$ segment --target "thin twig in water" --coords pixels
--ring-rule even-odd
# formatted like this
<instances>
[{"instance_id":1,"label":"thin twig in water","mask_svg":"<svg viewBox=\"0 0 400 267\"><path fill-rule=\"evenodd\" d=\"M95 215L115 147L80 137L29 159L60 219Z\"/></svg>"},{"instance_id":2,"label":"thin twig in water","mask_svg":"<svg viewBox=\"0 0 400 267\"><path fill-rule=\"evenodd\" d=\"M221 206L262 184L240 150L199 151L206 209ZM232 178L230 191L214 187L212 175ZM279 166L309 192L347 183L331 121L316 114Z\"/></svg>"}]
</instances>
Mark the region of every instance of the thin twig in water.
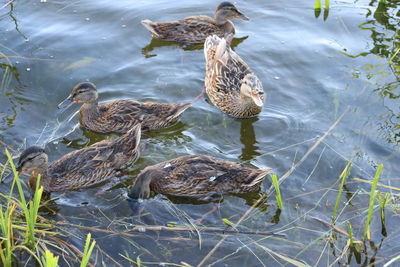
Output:
<instances>
[{"instance_id":1,"label":"thin twig in water","mask_svg":"<svg viewBox=\"0 0 400 267\"><path fill-rule=\"evenodd\" d=\"M14 0L10 0L10 1L3 5L0 9L2 9L6 7L11 4L13 4L11 3L15 1Z\"/></svg>"},{"instance_id":2,"label":"thin twig in water","mask_svg":"<svg viewBox=\"0 0 400 267\"><path fill-rule=\"evenodd\" d=\"M325 146L322 151L314 167L307 178L305 180L302 185L303 186L305 185L313 174L317 167L322 157L322 155L323 155L326 148L326 146Z\"/></svg>"},{"instance_id":3,"label":"thin twig in water","mask_svg":"<svg viewBox=\"0 0 400 267\"><path fill-rule=\"evenodd\" d=\"M300 166L311 153L317 148L319 144L325 140L325 139L339 123L347 112L348 112L349 108L347 108L344 112L320 138L311 146L302 158L283 175L279 180L280 183L284 182L287 178L287 177L291 175L296 168ZM235 229L243 220L245 220L248 216L267 196L273 190L273 185L272 184L271 187L263 193L260 197L244 214L234 225ZM215 252L221 245L225 240L228 236L223 236L220 241L216 244L197 266L199 267L203 265Z\"/></svg>"},{"instance_id":4,"label":"thin twig in water","mask_svg":"<svg viewBox=\"0 0 400 267\"><path fill-rule=\"evenodd\" d=\"M6 148L10 151L14 153L16 152L13 148L7 145L7 144L0 140L0 145L4 146Z\"/></svg>"},{"instance_id":5,"label":"thin twig in water","mask_svg":"<svg viewBox=\"0 0 400 267\"><path fill-rule=\"evenodd\" d=\"M178 226L176 227L158 226L154 226L138 225L134 226L127 232L122 232L98 228L79 225L74 225L75 227L88 230L106 233L114 234L118 234L124 236L132 237L136 235L128 232L158 231L156 232L167 231L173 231L180 232L178 231L188 232L192 232L195 230L190 227L182 227ZM232 234L257 235L281 237L286 237L286 235L277 233L269 232L247 231L234 230L230 229L228 230L224 229L214 228L198 227L197 230L201 232L209 233ZM63 225L67 225L71 226L70 224L62 222L58 222L55 224Z\"/></svg>"}]
</instances>

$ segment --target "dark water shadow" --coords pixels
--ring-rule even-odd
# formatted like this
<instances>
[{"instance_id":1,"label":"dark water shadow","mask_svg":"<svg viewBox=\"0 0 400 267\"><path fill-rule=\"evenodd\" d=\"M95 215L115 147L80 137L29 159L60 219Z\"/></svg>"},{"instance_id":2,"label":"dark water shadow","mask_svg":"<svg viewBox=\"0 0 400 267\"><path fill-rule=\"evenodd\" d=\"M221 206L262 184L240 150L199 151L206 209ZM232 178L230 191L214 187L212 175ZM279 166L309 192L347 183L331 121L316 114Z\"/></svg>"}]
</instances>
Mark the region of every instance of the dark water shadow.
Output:
<instances>
[{"instance_id":1,"label":"dark water shadow","mask_svg":"<svg viewBox=\"0 0 400 267\"><path fill-rule=\"evenodd\" d=\"M253 118L243 119L238 119L236 120L240 122L240 140L243 145L241 156L239 158L243 161L250 161L254 159L256 157L261 155L261 153L257 151L259 150L259 146L257 146L256 134L255 133L253 124L259 120L258 116Z\"/></svg>"},{"instance_id":2,"label":"dark water shadow","mask_svg":"<svg viewBox=\"0 0 400 267\"><path fill-rule=\"evenodd\" d=\"M62 137L61 143L66 145L68 147L76 149L80 149L89 146L106 139L111 138L116 138L123 134L110 133L112 134L101 134L93 132L82 127L81 126L82 133L85 138L79 137L81 138L71 139L67 137ZM189 125L180 121L170 127L164 129L142 132L141 141L150 140L156 137L161 140L171 138L175 138L180 137L184 139L190 138L183 133L183 132L188 129ZM143 143L143 147L144 149L147 143Z\"/></svg>"},{"instance_id":3,"label":"dark water shadow","mask_svg":"<svg viewBox=\"0 0 400 267\"><path fill-rule=\"evenodd\" d=\"M152 38L150 42L147 46L143 47L141 51L142 51L143 56L146 58L157 56L157 54L149 54L155 49L161 47L169 46L173 46L181 48L186 51L190 51L199 50L203 49L204 45L203 44L187 45L183 45L177 42L165 41ZM248 38L248 36L243 36L245 37L235 38L233 39L231 45L232 49L236 48L238 45Z\"/></svg>"}]
</instances>

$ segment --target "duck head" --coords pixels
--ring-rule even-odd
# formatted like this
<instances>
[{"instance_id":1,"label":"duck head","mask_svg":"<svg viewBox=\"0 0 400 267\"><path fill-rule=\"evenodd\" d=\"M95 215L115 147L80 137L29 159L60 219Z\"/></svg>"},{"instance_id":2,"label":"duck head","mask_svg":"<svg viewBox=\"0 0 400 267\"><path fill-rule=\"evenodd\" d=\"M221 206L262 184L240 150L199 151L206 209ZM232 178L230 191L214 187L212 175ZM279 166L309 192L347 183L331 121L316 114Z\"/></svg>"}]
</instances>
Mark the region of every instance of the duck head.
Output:
<instances>
[{"instance_id":1,"label":"duck head","mask_svg":"<svg viewBox=\"0 0 400 267\"><path fill-rule=\"evenodd\" d=\"M251 73L246 75L243 79L242 84L240 90L242 97L243 97L252 102L259 107L262 107L264 104L264 97L265 95L261 81L259 80L257 76Z\"/></svg>"},{"instance_id":2,"label":"duck head","mask_svg":"<svg viewBox=\"0 0 400 267\"><path fill-rule=\"evenodd\" d=\"M78 84L72 89L72 90L71 94L63 101L58 105L59 110L60 109L65 109L72 105L76 103L93 103L97 102L98 98L98 94L96 86L92 83L88 82L82 82Z\"/></svg>"},{"instance_id":3,"label":"duck head","mask_svg":"<svg viewBox=\"0 0 400 267\"><path fill-rule=\"evenodd\" d=\"M219 4L215 11L215 18L217 22L217 24L224 24L227 20L232 18L236 18L244 20L249 20L249 18L247 17L238 10L232 3L228 2L221 2L223 3Z\"/></svg>"},{"instance_id":4,"label":"duck head","mask_svg":"<svg viewBox=\"0 0 400 267\"><path fill-rule=\"evenodd\" d=\"M43 148L37 146L33 146L24 150L20 156L17 167L18 174L22 174L27 172L31 172L38 169L42 170L47 168L48 164L48 157Z\"/></svg>"}]
</instances>

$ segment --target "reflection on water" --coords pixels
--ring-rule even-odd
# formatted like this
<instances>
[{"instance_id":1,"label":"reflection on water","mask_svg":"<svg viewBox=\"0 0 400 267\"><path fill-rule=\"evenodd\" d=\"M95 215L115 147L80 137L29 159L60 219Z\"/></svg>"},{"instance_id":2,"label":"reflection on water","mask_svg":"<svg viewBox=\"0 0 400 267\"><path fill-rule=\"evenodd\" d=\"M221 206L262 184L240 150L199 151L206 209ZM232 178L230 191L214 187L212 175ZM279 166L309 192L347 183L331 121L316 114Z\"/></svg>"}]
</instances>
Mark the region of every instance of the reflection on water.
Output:
<instances>
[{"instance_id":1,"label":"reflection on water","mask_svg":"<svg viewBox=\"0 0 400 267\"><path fill-rule=\"evenodd\" d=\"M185 45L180 44L176 42L166 41L160 40L153 38L152 38L150 43L146 46L142 48L142 54L147 58L158 56L155 54L150 54L150 51L151 52L156 48L167 46L174 46L183 48L183 50L191 51L192 50L198 50L203 49L203 44ZM238 38L234 38L232 41L231 46L233 49L239 45L241 43L249 37L247 36L243 36L245 37Z\"/></svg>"},{"instance_id":2,"label":"reflection on water","mask_svg":"<svg viewBox=\"0 0 400 267\"><path fill-rule=\"evenodd\" d=\"M268 95L264 111L256 118L238 120L227 117L216 108L202 101L196 101L177 124L168 129L143 133L143 142L146 146L137 162L113 181L89 190L52 195L53 199L41 215L68 224L67 236L59 237L79 250L83 249L83 238L89 231L96 240L96 258L108 265L133 265L138 256L145 266L149 262L188 263L196 266L221 238L221 234L209 234L195 230L182 233L151 230L132 231L135 226L167 226L192 227L193 222L211 209L213 204L158 195L141 203L131 203L126 192L141 170L148 166L186 154L204 154L254 167L272 167L279 178L312 146L318 135L323 134L348 104L352 109L318 148L281 185L284 209L278 210L274 193L267 197L237 228L252 231L285 231L287 239L263 238L257 235L230 235L205 264L237 266L287 265L286 258L294 259L313 266L330 265L336 260L343 265L371 264L381 265L398 253L397 241L398 209L391 201L385 209L385 220L379 220L379 212L373 214L371 242L365 242L363 250L346 247L348 237L339 233L333 234L330 222L338 190L338 177L349 159L353 159L353 170L345 185L336 228L346 231L348 221L352 225L355 240L362 239L370 183L358 183L353 177L368 179L374 175L376 164L383 163L385 167L379 183L400 188L399 172L400 115L399 104L399 18L398 1L369 0L332 2L329 10L315 19L310 1L270 1L250 0L242 2L241 9L252 19L247 23L237 23L238 36L246 36L233 39L233 47L262 80ZM171 18L207 12L215 7L215 1L187 1L183 3L159 0L143 1L116 1L100 0L89 4L85 1L72 2L65 0L43 3L39 1L17 0L0 11L0 141L14 148L37 143L45 146L52 162L64 154L116 135L99 135L79 127L76 113L57 113L57 104L69 94L73 83L84 80L95 81L102 89L104 100L131 99L176 103L192 101L204 84L204 58L201 45L184 47L174 43L152 39L140 22L144 18L157 16L161 12ZM236 223L271 184L269 175L263 183L260 191L242 195L227 195L219 202L217 211L202 222L206 228L229 229L223 218ZM9 187L0 185L0 193L8 193ZM397 193L379 185L380 192ZM316 222L313 218L325 221L327 225ZM5 156L0 152L0 161L4 162ZM272 251L282 257L271 256ZM38 58L52 60L28 60Z\"/></svg>"},{"instance_id":3,"label":"reflection on water","mask_svg":"<svg viewBox=\"0 0 400 267\"><path fill-rule=\"evenodd\" d=\"M258 151L259 147L255 144L257 144L256 136L253 125L255 123L259 120L257 117L254 118L237 120L240 121L240 141L243 145L242 152L240 158L243 161L249 161L262 154Z\"/></svg>"},{"instance_id":4,"label":"reflection on water","mask_svg":"<svg viewBox=\"0 0 400 267\"><path fill-rule=\"evenodd\" d=\"M394 73L395 81L387 81L388 74L381 70L380 66L369 65L364 68L367 78L371 79L372 77L376 76L377 86L375 90L381 97L385 98L385 105L387 113L379 124L384 138L390 143L400 143L400 111L398 103L400 96L400 42L398 1L393 0L387 1L376 1L374 0L369 3L370 6L376 6L376 9L367 13L367 18L374 17L366 22L359 26L363 29L371 32L371 39L373 46L368 52L363 52L358 55L365 56L372 54L388 59L389 69Z\"/></svg>"}]
</instances>

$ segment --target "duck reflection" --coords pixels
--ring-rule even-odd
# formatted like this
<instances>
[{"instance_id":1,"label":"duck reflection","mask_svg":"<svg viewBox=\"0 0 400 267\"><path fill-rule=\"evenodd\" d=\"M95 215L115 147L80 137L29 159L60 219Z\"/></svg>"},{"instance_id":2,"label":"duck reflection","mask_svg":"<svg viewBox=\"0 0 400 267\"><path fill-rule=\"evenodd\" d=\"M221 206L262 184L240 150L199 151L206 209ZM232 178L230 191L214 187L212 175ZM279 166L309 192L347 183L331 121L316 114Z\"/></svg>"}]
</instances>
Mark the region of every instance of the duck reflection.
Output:
<instances>
[{"instance_id":1,"label":"duck reflection","mask_svg":"<svg viewBox=\"0 0 400 267\"><path fill-rule=\"evenodd\" d=\"M242 153L240 157L241 161L249 161L253 160L253 159L258 156L262 154L258 152L259 147L255 144L257 144L256 137L254 129L253 124L254 123L259 120L257 117L252 118L243 119L237 120L241 122L240 132L240 139L241 143L245 146L242 149Z\"/></svg>"},{"instance_id":2,"label":"duck reflection","mask_svg":"<svg viewBox=\"0 0 400 267\"><path fill-rule=\"evenodd\" d=\"M158 55L156 54L151 54L149 53L155 49L155 48L167 46L175 46L180 47L184 50L198 50L203 49L204 45L203 44L187 45L182 45L176 42L166 41L164 41L152 38L151 42L146 46L142 48L142 53L145 58L148 58L153 57ZM238 38L234 38L231 43L231 45L232 49L236 48L238 45L248 38L248 36L243 36L245 37Z\"/></svg>"},{"instance_id":3,"label":"duck reflection","mask_svg":"<svg viewBox=\"0 0 400 267\"><path fill-rule=\"evenodd\" d=\"M165 129L155 130L144 132L142 132L142 140L157 138L158 142L175 142L181 144L190 142L191 138L183 133L188 128L188 124L182 122L178 122L172 126ZM62 138L61 143L66 145L68 147L76 149L80 149L101 141L107 138L115 138L121 134L113 134L107 135L95 133L85 129L81 126L82 134L74 133L68 136ZM152 140L156 143L157 141Z\"/></svg>"}]
</instances>

